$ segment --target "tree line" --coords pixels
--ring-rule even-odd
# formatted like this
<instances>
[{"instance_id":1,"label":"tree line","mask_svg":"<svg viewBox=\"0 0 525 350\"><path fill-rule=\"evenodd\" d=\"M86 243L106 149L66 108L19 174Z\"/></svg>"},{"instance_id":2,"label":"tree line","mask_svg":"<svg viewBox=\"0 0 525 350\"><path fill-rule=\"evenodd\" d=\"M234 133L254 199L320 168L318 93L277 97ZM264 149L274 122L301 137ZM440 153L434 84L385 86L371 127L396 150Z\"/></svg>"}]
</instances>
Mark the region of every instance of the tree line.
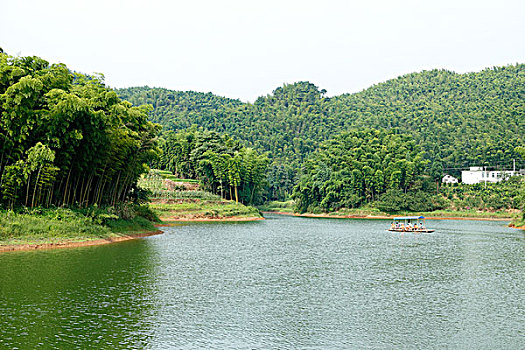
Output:
<instances>
[{"instance_id":1,"label":"tree line","mask_svg":"<svg viewBox=\"0 0 525 350\"><path fill-rule=\"evenodd\" d=\"M313 209L334 210L342 206L354 207L374 201L391 208L403 207L407 202L417 202L426 207L437 207L439 203L413 199L430 191L431 181L439 180L445 169L476 165L508 165L523 152L525 124L524 111L525 74L524 65L491 68L477 73L461 74L440 70L410 74L374 86L359 93L328 98L325 91L308 82L286 84L252 103L196 92L176 92L164 89L141 87L114 91L105 86L103 77L74 73L62 64L50 64L39 57L12 57L0 52L0 205L11 208L17 206L112 205L141 195L135 180L151 166L168 170L181 177L200 180L207 189L226 198L250 204L260 201L296 197L300 211ZM158 121L165 129L159 138L160 126L151 121ZM403 202L398 199L417 196Z\"/></svg>"},{"instance_id":2,"label":"tree line","mask_svg":"<svg viewBox=\"0 0 525 350\"><path fill-rule=\"evenodd\" d=\"M359 129L342 133L333 139L321 143L319 149L312 153L303 165L300 179L294 190L293 196L296 201L296 210L300 212L332 211L344 208L356 208L375 201L385 206L398 199L404 200L406 196L410 196L408 203L418 203L418 210L434 209L430 193L433 187L430 177L423 172L428 163L421 149L410 136L396 134L391 131L368 129ZM403 207L396 210L408 209Z\"/></svg>"},{"instance_id":3,"label":"tree line","mask_svg":"<svg viewBox=\"0 0 525 350\"><path fill-rule=\"evenodd\" d=\"M261 199L260 195L266 184L266 171L269 160L266 154L260 154L251 148L243 147L239 141L235 140L227 135L192 127L186 130L176 132L172 131L164 134L161 143L162 154L158 160L152 163L154 167L164 170L169 170L175 175L187 179L199 179L206 189L225 198L248 204L253 204Z\"/></svg>"}]
</instances>

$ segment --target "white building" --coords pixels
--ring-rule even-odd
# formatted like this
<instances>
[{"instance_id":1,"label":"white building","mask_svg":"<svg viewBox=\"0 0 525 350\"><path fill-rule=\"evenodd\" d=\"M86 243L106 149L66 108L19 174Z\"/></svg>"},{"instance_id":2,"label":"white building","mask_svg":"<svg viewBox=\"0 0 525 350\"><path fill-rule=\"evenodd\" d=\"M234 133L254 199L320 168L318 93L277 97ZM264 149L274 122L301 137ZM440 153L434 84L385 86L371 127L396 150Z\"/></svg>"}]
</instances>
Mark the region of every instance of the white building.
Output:
<instances>
[{"instance_id":1,"label":"white building","mask_svg":"<svg viewBox=\"0 0 525 350\"><path fill-rule=\"evenodd\" d=\"M507 179L513 176L518 176L523 174L521 172L515 171L485 170L481 167L470 167L470 170L466 171L462 171L461 178L463 183L468 184L473 184L485 182L493 182L491 183L502 181L503 179Z\"/></svg>"},{"instance_id":2,"label":"white building","mask_svg":"<svg viewBox=\"0 0 525 350\"><path fill-rule=\"evenodd\" d=\"M458 183L458 179L450 175L446 174L442 179L442 183Z\"/></svg>"}]
</instances>

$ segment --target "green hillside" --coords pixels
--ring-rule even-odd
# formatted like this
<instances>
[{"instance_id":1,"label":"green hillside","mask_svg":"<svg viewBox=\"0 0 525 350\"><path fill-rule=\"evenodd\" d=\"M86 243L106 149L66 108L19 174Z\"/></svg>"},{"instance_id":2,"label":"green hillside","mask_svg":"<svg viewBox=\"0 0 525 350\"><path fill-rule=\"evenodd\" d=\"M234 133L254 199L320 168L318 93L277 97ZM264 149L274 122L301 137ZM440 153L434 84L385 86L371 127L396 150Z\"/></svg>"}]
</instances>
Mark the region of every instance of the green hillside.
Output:
<instances>
[{"instance_id":1,"label":"green hillside","mask_svg":"<svg viewBox=\"0 0 525 350\"><path fill-rule=\"evenodd\" d=\"M162 88L152 88L145 86L143 87L134 87L116 90L120 97L130 102L134 105L150 104L155 108L150 115L151 121L161 124L165 130L178 130L187 128L195 124L200 124L205 123L211 129L220 129L222 121L221 114L221 110L235 108L244 104L239 100L235 100L217 96L210 93L203 93L191 91L174 91Z\"/></svg>"},{"instance_id":2,"label":"green hillside","mask_svg":"<svg viewBox=\"0 0 525 350\"><path fill-rule=\"evenodd\" d=\"M479 73L457 74L449 71L439 70L410 74L374 86L357 94L342 95L332 100L333 110L331 114L338 120L345 120L346 126L372 126L378 128L397 129L401 132L407 131L414 137L427 153L427 157L434 161L442 160L445 167L463 167L476 164L491 166L495 165L508 166L512 163L512 158L520 158L514 151L515 147L523 144L525 128L525 65L517 65L483 70Z\"/></svg>"},{"instance_id":3,"label":"green hillside","mask_svg":"<svg viewBox=\"0 0 525 350\"><path fill-rule=\"evenodd\" d=\"M178 92L162 89L142 87L117 90L120 96L135 104L151 103L154 108L150 115L150 119L164 126L165 130L184 129L193 124L230 135L261 152L269 151L273 164L269 171L269 198L281 198L290 193L291 187L297 180L297 172L305 158L318 147L319 142L332 138L341 132L356 128L392 129L394 133L405 133L410 135L425 153L425 158L430 161L426 172L437 178L445 171L457 175L460 168L475 165L509 167L516 158L520 167L524 161L515 151L515 147L525 144L525 65L518 64L504 67L495 67L474 73L460 74L444 70L435 70L409 74L371 87L360 92L328 98L325 91L308 82L300 82L279 87L270 94L259 98L252 104L207 94L192 92Z\"/></svg>"}]
</instances>

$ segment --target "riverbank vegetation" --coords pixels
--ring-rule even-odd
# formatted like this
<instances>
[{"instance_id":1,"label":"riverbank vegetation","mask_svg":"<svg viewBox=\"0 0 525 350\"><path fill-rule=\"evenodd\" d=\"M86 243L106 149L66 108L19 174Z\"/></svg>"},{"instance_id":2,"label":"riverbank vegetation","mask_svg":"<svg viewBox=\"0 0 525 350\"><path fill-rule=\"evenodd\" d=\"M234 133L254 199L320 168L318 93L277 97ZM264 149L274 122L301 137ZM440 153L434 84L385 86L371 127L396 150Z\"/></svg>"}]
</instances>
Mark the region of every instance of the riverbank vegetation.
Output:
<instances>
[{"instance_id":1,"label":"riverbank vegetation","mask_svg":"<svg viewBox=\"0 0 525 350\"><path fill-rule=\"evenodd\" d=\"M62 64L51 64L38 57L12 57L0 52L0 244L52 241L89 240L148 230L155 231L153 224L159 218L146 206L140 204L148 201L148 195L164 195L168 201L156 208L163 213L168 211L197 216L224 217L251 215L261 217L257 210L230 201L252 203L258 199L264 186L267 157L243 146L227 136L194 128L182 133L166 133L160 149L158 137L161 127L147 120L151 106L133 106L129 102L121 100L113 90L105 86L103 75L91 76L73 72ZM149 191L138 182L150 181L141 176L149 171L150 163L162 166L158 173L170 180L174 187ZM172 200L183 201L176 205ZM187 189L189 185L199 189Z\"/></svg>"},{"instance_id":2,"label":"riverbank vegetation","mask_svg":"<svg viewBox=\"0 0 525 350\"><path fill-rule=\"evenodd\" d=\"M509 210L516 210L523 209L525 202L525 177L511 177L508 180L496 183L482 183L470 185L460 184L446 186L442 186L439 190L446 203L446 207L455 210L468 210L472 209L482 211Z\"/></svg>"},{"instance_id":3,"label":"riverbank vegetation","mask_svg":"<svg viewBox=\"0 0 525 350\"><path fill-rule=\"evenodd\" d=\"M291 200L286 200L288 201L271 201L257 206L258 209L264 212L274 212L289 213L293 213L295 208L295 201Z\"/></svg>"},{"instance_id":4,"label":"riverbank vegetation","mask_svg":"<svg viewBox=\"0 0 525 350\"><path fill-rule=\"evenodd\" d=\"M142 176L138 183L139 187L149 192L152 203L149 206L154 213L163 221L217 219L229 220L242 218L245 219L249 218L256 219L263 217L255 207L245 205L239 202L222 198L221 196L210 192L203 189L201 184L194 181L186 182L186 180L177 178L175 182L171 176L165 172L154 169Z\"/></svg>"},{"instance_id":5,"label":"riverbank vegetation","mask_svg":"<svg viewBox=\"0 0 525 350\"><path fill-rule=\"evenodd\" d=\"M519 228L525 229L525 211L520 213L512 220L511 225L511 226Z\"/></svg>"},{"instance_id":6,"label":"riverbank vegetation","mask_svg":"<svg viewBox=\"0 0 525 350\"><path fill-rule=\"evenodd\" d=\"M149 206L157 216L164 222L168 222L184 220L197 220L214 219L233 220L241 218L249 219L257 219L263 217L256 208L232 201L219 199L217 200L201 200L172 203L153 203Z\"/></svg>"},{"instance_id":7,"label":"riverbank vegetation","mask_svg":"<svg viewBox=\"0 0 525 350\"><path fill-rule=\"evenodd\" d=\"M522 211L516 217L512 222L511 224L516 227L518 227L525 228L525 185L524 185L520 194L521 208ZM525 158L525 147L521 146L520 146L516 148L516 151L521 155L524 160Z\"/></svg>"},{"instance_id":8,"label":"riverbank vegetation","mask_svg":"<svg viewBox=\"0 0 525 350\"><path fill-rule=\"evenodd\" d=\"M129 102L121 100L113 90L106 87L102 75L91 76L73 72L62 64L51 64L38 57L12 57L0 52L0 244L33 241L88 240L107 237L120 233L130 233L147 230L155 230L152 222L158 219L148 208L140 205L145 199L145 193L136 186L139 176L148 170L147 164L158 157L157 135L161 127L148 121L149 106L133 107Z\"/></svg>"},{"instance_id":9,"label":"riverbank vegetation","mask_svg":"<svg viewBox=\"0 0 525 350\"><path fill-rule=\"evenodd\" d=\"M298 212L321 212L336 211L342 208L356 208L376 201L382 211L420 210L426 211L440 208L441 203L430 195L433 183L431 178L423 173L429 161L423 159L423 153L410 136L393 134L393 132L368 129L363 129L343 133L331 140L321 143L319 150L313 153L304 163L301 176L293 194Z\"/></svg>"},{"instance_id":10,"label":"riverbank vegetation","mask_svg":"<svg viewBox=\"0 0 525 350\"><path fill-rule=\"evenodd\" d=\"M40 244L62 242L79 242L114 237L124 234L132 234L155 231L154 222L159 222L158 216L146 206L126 204L115 207L109 207L102 209L95 206L84 208L20 208L16 211L10 210L0 210L0 245Z\"/></svg>"},{"instance_id":11,"label":"riverbank vegetation","mask_svg":"<svg viewBox=\"0 0 525 350\"><path fill-rule=\"evenodd\" d=\"M470 209L454 210L449 208L445 209L440 209L428 212L422 211L412 212L414 211L405 211L389 212L383 211L376 207L371 205L365 205L358 208L342 208L336 211L327 212L317 211L317 215L324 215L328 217L381 217L406 216L411 216L422 215L427 217L450 218L494 219L509 220L514 218L521 217L521 213L515 210L484 210ZM270 202L257 207L264 212L269 212L302 215L313 214L309 213L297 214L294 210L296 204L292 201L286 202Z\"/></svg>"},{"instance_id":12,"label":"riverbank vegetation","mask_svg":"<svg viewBox=\"0 0 525 350\"><path fill-rule=\"evenodd\" d=\"M134 107L128 102L120 100L115 92L104 85L103 76L89 76L71 72L64 64L50 64L39 57L11 57L0 53L0 189L0 203L4 208L66 206L114 205L137 198L140 194L137 190L136 183L139 176L147 170L147 164L158 156L159 151L156 140L160 127L148 121L148 106Z\"/></svg>"}]
</instances>

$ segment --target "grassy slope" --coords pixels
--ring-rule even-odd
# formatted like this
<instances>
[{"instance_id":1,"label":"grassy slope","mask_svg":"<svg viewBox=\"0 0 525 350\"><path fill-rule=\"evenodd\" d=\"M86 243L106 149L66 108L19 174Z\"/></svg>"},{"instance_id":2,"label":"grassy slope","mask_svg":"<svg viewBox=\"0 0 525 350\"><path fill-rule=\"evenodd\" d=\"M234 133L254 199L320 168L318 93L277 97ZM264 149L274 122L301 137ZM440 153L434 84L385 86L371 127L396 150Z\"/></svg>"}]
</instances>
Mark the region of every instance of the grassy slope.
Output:
<instances>
[{"instance_id":1,"label":"grassy slope","mask_svg":"<svg viewBox=\"0 0 525 350\"><path fill-rule=\"evenodd\" d=\"M262 218L260 212L255 208L231 201L224 200L217 196L207 192L198 190L169 190L162 187L159 193L160 198L148 206L124 205L118 208L107 208L69 209L65 208L45 209L38 208L34 210L22 209L18 212L0 210L0 245L35 245L51 243L82 242L156 231L154 224L160 222L159 217L168 221L200 219L221 219L225 220L241 218ZM169 174L161 173L162 178L168 178ZM184 182L195 183L199 182L176 179Z\"/></svg>"},{"instance_id":2,"label":"grassy slope","mask_svg":"<svg viewBox=\"0 0 525 350\"><path fill-rule=\"evenodd\" d=\"M513 220L511 223L511 226L525 229L525 212L523 212L515 218Z\"/></svg>"},{"instance_id":3,"label":"grassy slope","mask_svg":"<svg viewBox=\"0 0 525 350\"><path fill-rule=\"evenodd\" d=\"M260 213L256 208L243 205L243 204L223 199L219 196L203 190L198 186L199 182L195 180L175 179L179 183L183 183L182 187L177 188L168 186L170 181L174 181L173 176L168 171L152 170L148 175L142 178L139 182L140 186L152 192L153 202L150 207L156 215L165 221L175 221L179 219L189 220L194 219L219 219L248 218L258 218L262 217Z\"/></svg>"},{"instance_id":4,"label":"grassy slope","mask_svg":"<svg viewBox=\"0 0 525 350\"><path fill-rule=\"evenodd\" d=\"M81 242L146 232L156 231L153 223L145 218L140 216L124 219L108 214L95 216L77 211L61 208L59 209L40 209L23 213L17 213L10 211L0 211L0 245L38 244L68 242Z\"/></svg>"},{"instance_id":5,"label":"grassy slope","mask_svg":"<svg viewBox=\"0 0 525 350\"><path fill-rule=\"evenodd\" d=\"M288 201L271 201L262 205L258 206L258 209L262 211L271 212L292 213L294 213L294 209L295 203L292 199Z\"/></svg>"},{"instance_id":6,"label":"grassy slope","mask_svg":"<svg viewBox=\"0 0 525 350\"><path fill-rule=\"evenodd\" d=\"M83 242L148 232L153 232L157 230L153 222L141 216L125 219L112 217L106 220L102 220L98 217L68 209L48 209L44 210L40 209L32 212L18 213L10 211L0 211L0 246L17 245L31 245L52 244L68 242ZM199 219L215 219L258 218L262 217L257 209L230 201L218 200L203 200L193 199L193 201L176 204L155 203L150 205L150 209L162 219L169 221Z\"/></svg>"}]
</instances>

